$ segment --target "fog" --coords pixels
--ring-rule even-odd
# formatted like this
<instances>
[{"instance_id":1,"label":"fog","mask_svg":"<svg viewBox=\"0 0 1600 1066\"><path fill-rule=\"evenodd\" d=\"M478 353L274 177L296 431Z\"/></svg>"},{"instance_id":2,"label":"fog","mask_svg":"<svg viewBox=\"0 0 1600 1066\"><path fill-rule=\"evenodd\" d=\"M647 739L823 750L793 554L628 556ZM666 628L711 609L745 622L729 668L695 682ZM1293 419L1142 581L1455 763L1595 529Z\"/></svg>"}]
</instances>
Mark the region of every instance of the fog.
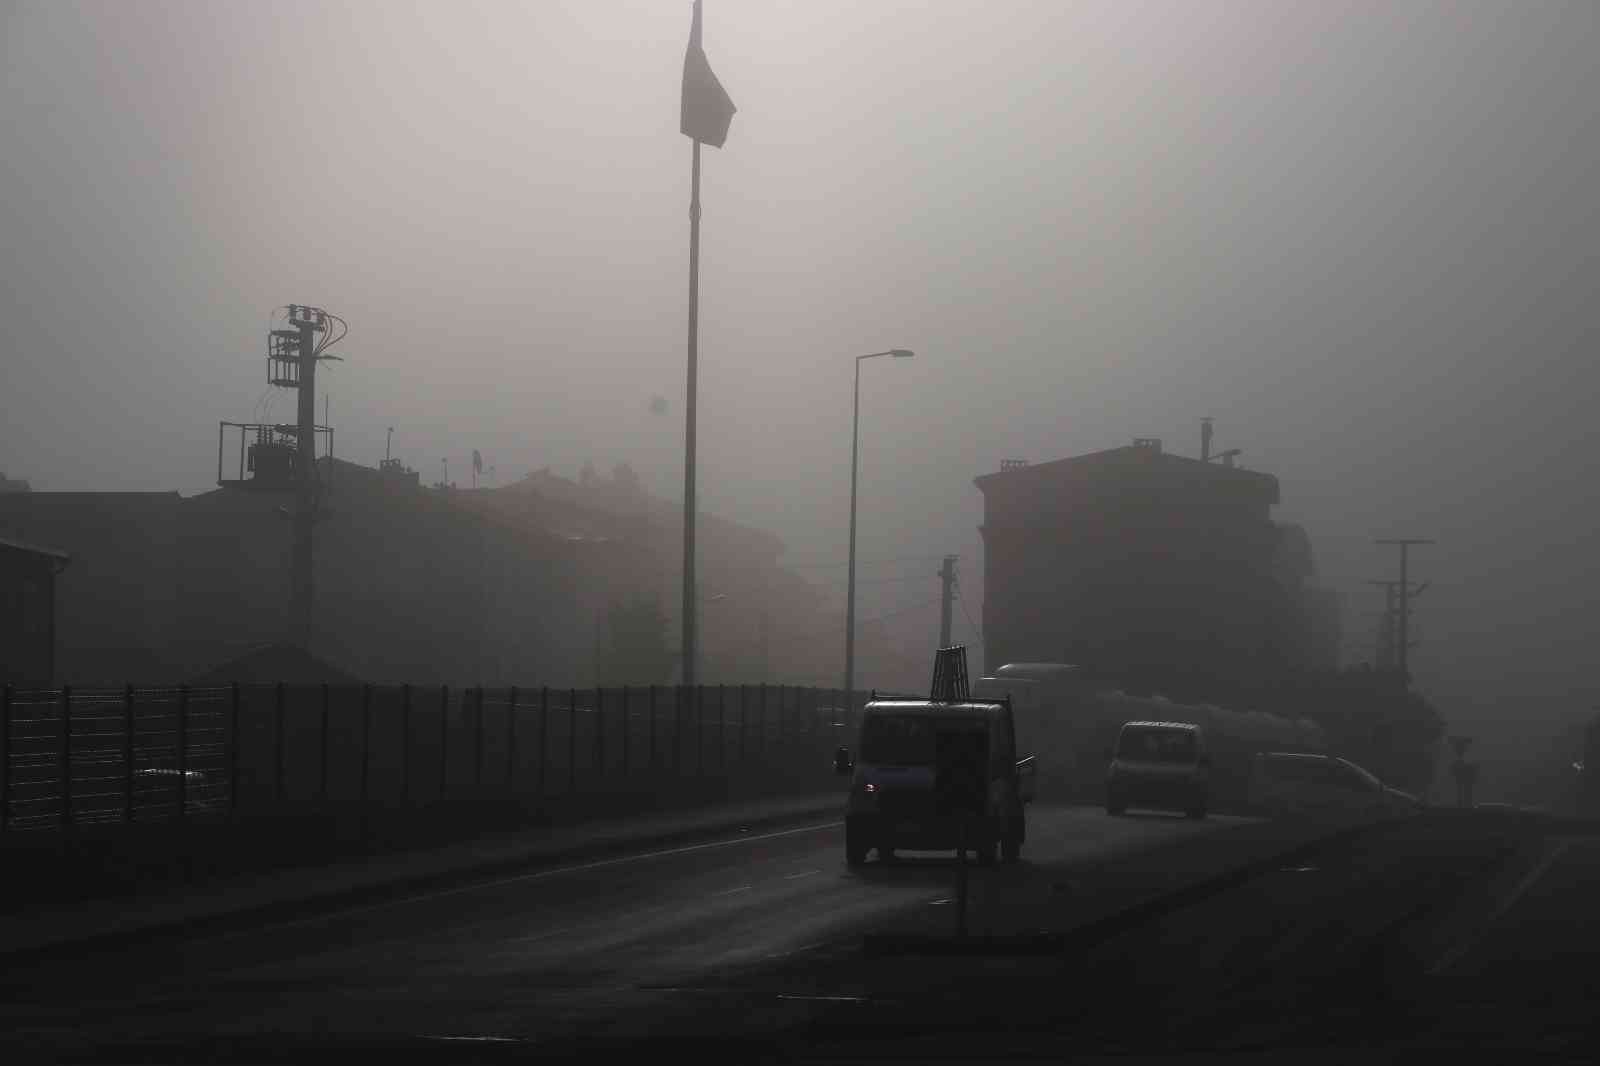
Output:
<instances>
[{"instance_id":1,"label":"fog","mask_svg":"<svg viewBox=\"0 0 1600 1066\"><path fill-rule=\"evenodd\" d=\"M861 460L862 617L889 613L936 633L934 555L959 552L971 618L981 602L981 499L971 480L1011 457L1042 461L1153 437L1196 455L1201 416L1217 418L1217 444L1283 481L1282 518L1307 524L1325 581L1345 595L1346 660L1366 660L1394 555L1373 537L1426 536L1412 572L1434 583L1417 605L1417 679L1458 728L1506 750L1594 703L1596 507L1591 469L1600 225L1600 14L1592 4L1130 3L710 0L704 44L738 109L726 147L704 151L699 489L704 509L776 531L804 572L837 584L846 547L853 356L897 346L918 356L863 366ZM0 469L41 489L210 489L217 420L289 415L291 398L265 386L262 356L269 309L293 300L337 310L353 328L326 382L338 454L374 464L393 425L395 453L434 481L444 457L460 482L477 447L503 483L532 470L630 462L657 494L681 494L689 150L676 125L688 0L548 0L538 3L145 3L7 3L0 15L0 353L5 369Z\"/></svg>"}]
</instances>

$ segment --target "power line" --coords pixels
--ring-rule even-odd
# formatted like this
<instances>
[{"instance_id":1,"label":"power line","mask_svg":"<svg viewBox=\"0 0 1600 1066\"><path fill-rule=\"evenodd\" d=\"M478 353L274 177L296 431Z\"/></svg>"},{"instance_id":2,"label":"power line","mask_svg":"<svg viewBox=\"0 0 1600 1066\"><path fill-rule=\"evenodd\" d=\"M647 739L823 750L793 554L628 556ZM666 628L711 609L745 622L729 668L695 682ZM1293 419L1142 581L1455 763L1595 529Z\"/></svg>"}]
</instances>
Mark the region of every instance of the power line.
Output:
<instances>
[{"instance_id":1,"label":"power line","mask_svg":"<svg viewBox=\"0 0 1600 1066\"><path fill-rule=\"evenodd\" d=\"M957 595L956 599L960 603L963 614L969 624L976 634L980 643L983 643L983 637L982 628L976 624L967 608L964 596Z\"/></svg>"}]
</instances>

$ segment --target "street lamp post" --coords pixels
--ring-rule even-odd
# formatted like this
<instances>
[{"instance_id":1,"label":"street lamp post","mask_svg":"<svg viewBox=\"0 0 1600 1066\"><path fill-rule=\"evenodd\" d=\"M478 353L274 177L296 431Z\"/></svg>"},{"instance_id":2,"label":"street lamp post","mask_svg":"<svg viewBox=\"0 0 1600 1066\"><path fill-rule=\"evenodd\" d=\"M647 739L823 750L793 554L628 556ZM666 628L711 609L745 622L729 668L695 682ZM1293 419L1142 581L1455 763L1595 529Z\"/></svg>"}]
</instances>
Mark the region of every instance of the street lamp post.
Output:
<instances>
[{"instance_id":1,"label":"street lamp post","mask_svg":"<svg viewBox=\"0 0 1600 1066\"><path fill-rule=\"evenodd\" d=\"M911 358L914 352L904 349L893 349L859 356L855 360L854 407L853 423L849 547L844 692L846 708L853 708L854 680L856 535L859 438L859 392L861 363L868 359L886 356L897 358Z\"/></svg>"}]
</instances>

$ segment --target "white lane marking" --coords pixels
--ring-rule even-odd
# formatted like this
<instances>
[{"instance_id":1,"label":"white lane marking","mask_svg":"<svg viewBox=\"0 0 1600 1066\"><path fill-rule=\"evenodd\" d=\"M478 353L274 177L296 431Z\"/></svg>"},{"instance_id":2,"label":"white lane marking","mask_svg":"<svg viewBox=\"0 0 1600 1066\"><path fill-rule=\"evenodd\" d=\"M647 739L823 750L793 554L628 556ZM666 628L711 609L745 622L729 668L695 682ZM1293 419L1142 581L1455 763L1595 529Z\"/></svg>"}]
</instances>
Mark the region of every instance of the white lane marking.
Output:
<instances>
[{"instance_id":1,"label":"white lane marking","mask_svg":"<svg viewBox=\"0 0 1600 1066\"><path fill-rule=\"evenodd\" d=\"M809 876L820 873L821 869L812 869L784 876L784 880L793 880Z\"/></svg>"},{"instance_id":2,"label":"white lane marking","mask_svg":"<svg viewBox=\"0 0 1600 1066\"><path fill-rule=\"evenodd\" d=\"M452 1042L518 1043L523 1043L523 1039L506 1037L482 1035L446 1035L422 1034L423 1039Z\"/></svg>"},{"instance_id":3,"label":"white lane marking","mask_svg":"<svg viewBox=\"0 0 1600 1066\"><path fill-rule=\"evenodd\" d=\"M280 929L308 925L357 914L363 914L498 887L541 880L574 873L731 846L836 828L843 825L843 821L833 821L751 836L750 835L607 859L523 874L403 897L398 899L337 910L305 918L273 923L263 927L221 935L211 939L224 940L258 934L262 928Z\"/></svg>"},{"instance_id":4,"label":"white lane marking","mask_svg":"<svg viewBox=\"0 0 1600 1066\"><path fill-rule=\"evenodd\" d=\"M1441 956L1427 971L1430 976L1441 975L1458 963L1473 947L1477 945L1499 919L1505 915L1549 870L1570 845L1571 841L1564 840L1550 850L1512 889L1498 904L1488 919L1466 935Z\"/></svg>"},{"instance_id":5,"label":"white lane marking","mask_svg":"<svg viewBox=\"0 0 1600 1066\"><path fill-rule=\"evenodd\" d=\"M740 886L713 893L713 897L721 897L751 890L754 886L749 884Z\"/></svg>"}]
</instances>

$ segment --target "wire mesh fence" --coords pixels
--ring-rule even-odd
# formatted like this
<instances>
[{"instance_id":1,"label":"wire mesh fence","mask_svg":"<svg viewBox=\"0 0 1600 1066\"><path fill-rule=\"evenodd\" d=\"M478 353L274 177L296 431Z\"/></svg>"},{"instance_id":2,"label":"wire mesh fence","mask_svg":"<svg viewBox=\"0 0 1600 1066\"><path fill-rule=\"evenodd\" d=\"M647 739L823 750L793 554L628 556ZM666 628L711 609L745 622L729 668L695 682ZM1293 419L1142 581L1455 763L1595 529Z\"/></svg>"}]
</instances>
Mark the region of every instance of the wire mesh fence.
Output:
<instances>
[{"instance_id":1,"label":"wire mesh fence","mask_svg":"<svg viewBox=\"0 0 1600 1066\"><path fill-rule=\"evenodd\" d=\"M405 809L470 798L538 798L635 791L647 795L698 782L814 776L826 767L834 747L852 742L862 700L849 709L838 690L778 685L554 689L279 684L163 688L3 690L0 733L0 832L196 819L224 820L244 814L302 812L320 807Z\"/></svg>"}]
</instances>

